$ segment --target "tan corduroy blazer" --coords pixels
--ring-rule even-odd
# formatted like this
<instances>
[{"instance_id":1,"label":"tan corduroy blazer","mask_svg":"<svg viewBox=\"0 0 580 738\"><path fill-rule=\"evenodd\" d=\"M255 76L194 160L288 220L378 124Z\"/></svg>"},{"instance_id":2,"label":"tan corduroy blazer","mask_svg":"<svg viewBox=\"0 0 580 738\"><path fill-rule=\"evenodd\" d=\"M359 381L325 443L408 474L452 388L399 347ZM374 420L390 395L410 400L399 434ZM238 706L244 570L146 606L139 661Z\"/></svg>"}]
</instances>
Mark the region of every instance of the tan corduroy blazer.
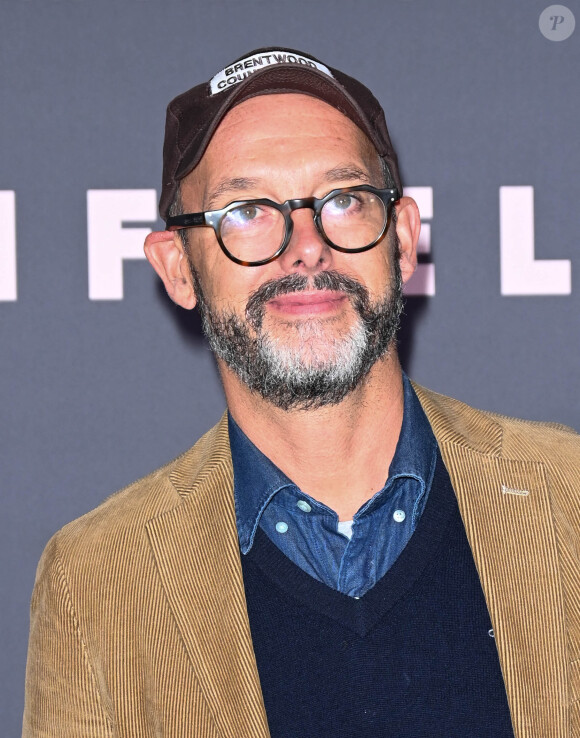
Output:
<instances>
[{"instance_id":1,"label":"tan corduroy blazer","mask_svg":"<svg viewBox=\"0 0 580 738\"><path fill-rule=\"evenodd\" d=\"M248 624L233 504L233 478L226 420L222 421L179 459L106 500L100 507L64 528L49 543L40 562L33 599L23 735L62 738L202 738L267 738L268 729ZM580 738L580 437L561 426L520 422L477 411L453 400L416 388L434 430L454 486L491 615L516 737Z\"/></svg>"}]
</instances>

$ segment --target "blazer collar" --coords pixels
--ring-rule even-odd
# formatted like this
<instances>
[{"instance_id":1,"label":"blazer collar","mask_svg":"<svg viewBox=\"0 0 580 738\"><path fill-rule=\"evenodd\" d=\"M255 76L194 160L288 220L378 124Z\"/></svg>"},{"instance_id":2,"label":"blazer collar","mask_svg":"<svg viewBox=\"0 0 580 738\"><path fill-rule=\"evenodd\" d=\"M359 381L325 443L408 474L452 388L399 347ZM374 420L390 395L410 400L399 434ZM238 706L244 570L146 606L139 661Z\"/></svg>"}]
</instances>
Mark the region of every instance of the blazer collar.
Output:
<instances>
[{"instance_id":1,"label":"blazer collar","mask_svg":"<svg viewBox=\"0 0 580 738\"><path fill-rule=\"evenodd\" d=\"M498 457L502 452L502 444L503 434L501 426L491 417L454 399L428 390L417 384L412 383L430 423L440 445L450 443L469 448L479 453Z\"/></svg>"}]
</instances>

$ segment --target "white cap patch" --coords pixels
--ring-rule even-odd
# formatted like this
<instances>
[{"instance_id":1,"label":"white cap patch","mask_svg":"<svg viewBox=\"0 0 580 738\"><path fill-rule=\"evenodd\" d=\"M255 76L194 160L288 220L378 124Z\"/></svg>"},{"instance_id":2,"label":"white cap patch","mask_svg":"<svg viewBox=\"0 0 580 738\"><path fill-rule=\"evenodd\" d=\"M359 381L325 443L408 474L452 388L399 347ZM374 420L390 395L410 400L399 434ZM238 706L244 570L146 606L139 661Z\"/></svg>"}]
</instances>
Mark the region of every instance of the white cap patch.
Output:
<instances>
[{"instance_id":1,"label":"white cap patch","mask_svg":"<svg viewBox=\"0 0 580 738\"><path fill-rule=\"evenodd\" d=\"M327 66L304 56L280 50L273 50L252 55L240 60L216 74L210 81L211 96L239 83L256 71L267 66L284 63L306 66L317 69L331 77L334 77Z\"/></svg>"}]
</instances>

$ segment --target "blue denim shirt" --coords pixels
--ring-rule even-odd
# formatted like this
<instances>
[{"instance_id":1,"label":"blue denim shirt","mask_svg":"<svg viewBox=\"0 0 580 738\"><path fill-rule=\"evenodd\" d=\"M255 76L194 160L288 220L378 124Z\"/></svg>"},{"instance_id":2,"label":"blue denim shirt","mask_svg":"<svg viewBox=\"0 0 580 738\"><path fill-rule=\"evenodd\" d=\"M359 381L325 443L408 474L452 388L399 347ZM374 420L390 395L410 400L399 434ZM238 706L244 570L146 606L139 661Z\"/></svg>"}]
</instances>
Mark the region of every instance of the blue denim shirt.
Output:
<instances>
[{"instance_id":1,"label":"blue denim shirt","mask_svg":"<svg viewBox=\"0 0 580 738\"><path fill-rule=\"evenodd\" d=\"M353 517L352 529L339 523L338 516L333 510L303 492L252 443L229 415L229 431L234 473L234 491L238 533L241 550L244 555L251 549L258 525L284 554L307 573L332 588L352 597L361 597L379 580L394 563L412 535L424 508L432 482L437 452L437 442L417 397L407 377L403 375L404 397L404 412L400 436L384 487L362 506Z\"/></svg>"}]
</instances>

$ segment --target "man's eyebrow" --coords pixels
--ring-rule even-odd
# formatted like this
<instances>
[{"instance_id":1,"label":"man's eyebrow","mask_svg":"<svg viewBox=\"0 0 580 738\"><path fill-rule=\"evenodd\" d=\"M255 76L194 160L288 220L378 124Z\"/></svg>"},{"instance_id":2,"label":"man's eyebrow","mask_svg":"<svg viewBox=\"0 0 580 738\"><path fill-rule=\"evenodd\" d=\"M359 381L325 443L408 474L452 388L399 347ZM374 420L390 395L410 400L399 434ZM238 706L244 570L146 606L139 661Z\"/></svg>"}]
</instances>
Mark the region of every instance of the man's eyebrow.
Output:
<instances>
[{"instance_id":1,"label":"man's eyebrow","mask_svg":"<svg viewBox=\"0 0 580 738\"><path fill-rule=\"evenodd\" d=\"M346 180L361 180L367 183L371 183L371 178L368 172L355 165L349 164L340 165L329 170L325 173L325 179L330 182L336 182Z\"/></svg>"},{"instance_id":2,"label":"man's eyebrow","mask_svg":"<svg viewBox=\"0 0 580 738\"><path fill-rule=\"evenodd\" d=\"M259 184L260 180L255 178L235 177L221 180L212 190L206 205L207 210L213 209L223 195L230 193L233 195L234 193L254 188Z\"/></svg>"}]
</instances>

